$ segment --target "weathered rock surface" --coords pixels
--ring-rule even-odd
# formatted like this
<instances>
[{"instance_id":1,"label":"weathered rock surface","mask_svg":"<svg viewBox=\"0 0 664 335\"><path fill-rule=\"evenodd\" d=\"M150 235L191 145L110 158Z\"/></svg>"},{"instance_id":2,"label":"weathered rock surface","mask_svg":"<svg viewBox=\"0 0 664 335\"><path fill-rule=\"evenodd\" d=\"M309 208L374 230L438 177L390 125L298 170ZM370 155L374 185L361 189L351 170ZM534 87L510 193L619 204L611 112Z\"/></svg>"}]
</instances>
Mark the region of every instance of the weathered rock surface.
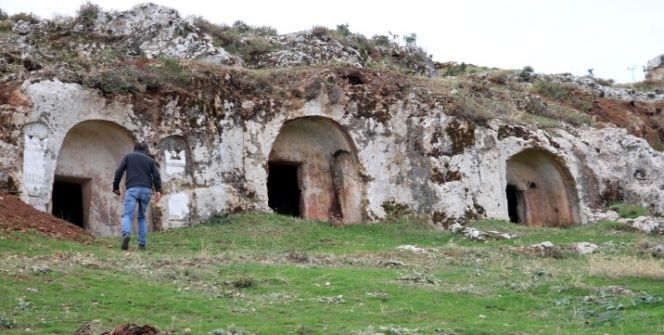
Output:
<instances>
[{"instance_id":1,"label":"weathered rock surface","mask_svg":"<svg viewBox=\"0 0 664 335\"><path fill-rule=\"evenodd\" d=\"M138 49L132 52L145 55L149 58L166 57L185 59L202 58L220 64L234 63L231 57L223 48L214 46L210 36L202 32L192 23L192 19L183 19L176 10L150 3L144 3L133 7L130 11L100 13L94 23L92 30L100 35L115 38L128 39L129 43Z\"/></svg>"},{"instance_id":2,"label":"weathered rock surface","mask_svg":"<svg viewBox=\"0 0 664 335\"><path fill-rule=\"evenodd\" d=\"M650 249L650 253L653 257L660 258L664 258L664 245L656 245Z\"/></svg>"},{"instance_id":3,"label":"weathered rock surface","mask_svg":"<svg viewBox=\"0 0 664 335\"><path fill-rule=\"evenodd\" d=\"M577 242L579 243L574 243L570 246L570 250L575 253L583 255L593 253L599 249L599 246L593 243L589 242Z\"/></svg>"},{"instance_id":4,"label":"weathered rock surface","mask_svg":"<svg viewBox=\"0 0 664 335\"><path fill-rule=\"evenodd\" d=\"M416 253L426 253L427 251L426 249L422 248L412 245L400 245L395 249L408 251Z\"/></svg>"},{"instance_id":5,"label":"weathered rock surface","mask_svg":"<svg viewBox=\"0 0 664 335\"><path fill-rule=\"evenodd\" d=\"M644 70L645 72L646 79L651 80L664 80L664 54L658 56L647 62Z\"/></svg>"},{"instance_id":6,"label":"weathered rock surface","mask_svg":"<svg viewBox=\"0 0 664 335\"><path fill-rule=\"evenodd\" d=\"M641 216L634 219L626 218L617 220L622 223L626 224L639 230L649 234L664 234L664 221L662 218L646 216Z\"/></svg>"},{"instance_id":7,"label":"weathered rock surface","mask_svg":"<svg viewBox=\"0 0 664 335\"><path fill-rule=\"evenodd\" d=\"M491 239L512 239L517 237L517 235L509 233L494 231L490 230L488 231L484 231L477 229L473 227L466 227L458 223L450 225L449 229L454 233L461 234L467 238L478 241L485 241Z\"/></svg>"},{"instance_id":8,"label":"weathered rock surface","mask_svg":"<svg viewBox=\"0 0 664 335\"><path fill-rule=\"evenodd\" d=\"M4 189L11 182L22 199L40 210L52 211L55 182L73 182L83 189L88 200L86 229L100 235L118 234L119 199L106 191L116 162L135 141L150 142L164 178L164 200L149 209L153 230L191 225L217 214L237 211L278 209L270 205L269 174L280 164L295 175L293 210L307 218L360 222L407 215L421 216L441 226L481 218L511 220L527 224L563 226L616 218L614 213L597 214L616 201L642 205L655 215L664 215L664 155L635 134L644 129L626 129L599 122L595 128L575 121L540 130L523 119L510 119L513 114L546 118L532 111L554 106L568 113L568 105L529 91L534 83L507 82L509 76L491 79L488 75L466 76L449 85L370 68L375 61L400 63L398 69L410 73L432 74L431 58L414 47L387 43L368 52L324 33L311 31L281 36L258 36L276 48L250 61L233 59L203 30L173 10L148 3L126 12L99 13L92 24L67 31L67 22L49 22L29 25L20 22L2 39L6 74L0 82L0 174ZM188 61L168 68L166 63L143 59L165 57L258 67L335 64L331 66L257 71ZM548 78L536 78L575 85L572 94L591 95L587 90L605 90L589 79L568 77ZM514 238L509 234L452 226L457 231L473 239ZM661 101L661 93L626 93L636 100ZM574 107L580 118L603 102L588 99L589 106ZM630 222L649 231L661 231L661 224L650 221ZM79 65L57 57L81 55ZM124 53L103 64L109 51ZM658 105L650 103L652 118L656 119ZM135 75L142 75L140 85L131 85ZM659 139L655 124L651 124L651 135ZM42 35L59 42L47 45ZM630 127L632 118L624 117L624 127ZM172 84L184 76L186 84ZM63 53L55 47L73 47ZM120 44L128 49L113 49Z\"/></svg>"}]
</instances>

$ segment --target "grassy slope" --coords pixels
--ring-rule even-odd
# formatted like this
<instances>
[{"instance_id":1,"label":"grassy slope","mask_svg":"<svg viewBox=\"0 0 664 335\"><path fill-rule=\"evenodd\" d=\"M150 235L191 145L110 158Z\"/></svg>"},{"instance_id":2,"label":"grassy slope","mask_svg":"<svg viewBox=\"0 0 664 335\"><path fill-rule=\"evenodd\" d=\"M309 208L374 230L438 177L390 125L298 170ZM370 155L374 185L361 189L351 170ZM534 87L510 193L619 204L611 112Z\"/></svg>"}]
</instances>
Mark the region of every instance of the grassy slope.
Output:
<instances>
[{"instance_id":1,"label":"grassy slope","mask_svg":"<svg viewBox=\"0 0 664 335\"><path fill-rule=\"evenodd\" d=\"M99 319L107 328L126 322L146 323L181 334L188 327L193 334L201 334L233 324L248 331L263 334L345 334L390 325L419 329L419 333L470 334L599 334L664 333L664 303L656 297L664 297L664 261L652 259L638 250L645 241L664 243L664 239L621 230L613 222L565 230L527 228L500 222L478 222L478 227L512 231L521 235L517 240L477 243L409 221L332 228L326 224L265 214L243 214L215 220L212 224L151 234L149 252L119 251L116 239L101 239L91 245L49 240L37 235L0 233L0 320L15 322L13 330L0 329L3 334L23 334L26 328L38 334L72 334L84 320ZM600 253L580 257L565 252L559 260L520 253L517 247L546 240L562 245L586 240L601 245ZM616 284L636 292L632 295L601 293L600 288ZM425 255L395 249L400 244L411 244L430 249ZM396 268L381 265L387 259L405 264ZM435 284L417 283L429 279Z\"/></svg>"}]
</instances>

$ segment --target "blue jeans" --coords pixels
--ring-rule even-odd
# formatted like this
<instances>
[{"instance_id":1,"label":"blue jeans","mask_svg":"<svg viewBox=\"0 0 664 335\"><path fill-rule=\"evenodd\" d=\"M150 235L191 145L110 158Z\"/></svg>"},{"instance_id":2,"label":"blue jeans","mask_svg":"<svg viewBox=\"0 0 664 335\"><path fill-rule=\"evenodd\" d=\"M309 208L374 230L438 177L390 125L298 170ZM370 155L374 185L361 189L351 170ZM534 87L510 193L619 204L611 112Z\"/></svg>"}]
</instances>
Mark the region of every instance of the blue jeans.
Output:
<instances>
[{"instance_id":1,"label":"blue jeans","mask_svg":"<svg viewBox=\"0 0 664 335\"><path fill-rule=\"evenodd\" d=\"M152 189L145 187L131 187L126 190L123 204L122 225L122 237L131 236L132 226L132 222L136 205L138 203L138 246L145 246L147 241L146 242L147 229L145 217L146 209L152 194Z\"/></svg>"}]
</instances>

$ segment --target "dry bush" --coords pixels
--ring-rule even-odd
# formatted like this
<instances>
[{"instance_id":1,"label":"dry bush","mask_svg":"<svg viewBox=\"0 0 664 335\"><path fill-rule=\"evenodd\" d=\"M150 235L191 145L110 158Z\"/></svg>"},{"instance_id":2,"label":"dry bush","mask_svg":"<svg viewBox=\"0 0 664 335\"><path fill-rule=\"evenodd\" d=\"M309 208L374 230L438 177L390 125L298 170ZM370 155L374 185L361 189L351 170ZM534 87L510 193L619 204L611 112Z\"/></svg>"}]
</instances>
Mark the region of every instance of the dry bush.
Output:
<instances>
[{"instance_id":1,"label":"dry bush","mask_svg":"<svg viewBox=\"0 0 664 335\"><path fill-rule=\"evenodd\" d=\"M635 257L625 257L606 258L594 257L590 257L588 270L590 275L616 279L620 278L633 277L655 279L664 279L664 267L661 261L650 259L642 259Z\"/></svg>"}]
</instances>

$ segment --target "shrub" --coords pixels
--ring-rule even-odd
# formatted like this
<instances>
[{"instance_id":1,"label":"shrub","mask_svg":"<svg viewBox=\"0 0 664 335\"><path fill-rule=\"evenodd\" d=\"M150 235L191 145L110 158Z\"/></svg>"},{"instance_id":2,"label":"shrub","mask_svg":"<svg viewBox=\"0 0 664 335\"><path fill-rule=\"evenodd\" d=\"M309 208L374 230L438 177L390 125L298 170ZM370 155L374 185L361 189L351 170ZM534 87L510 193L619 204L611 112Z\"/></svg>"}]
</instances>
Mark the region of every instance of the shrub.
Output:
<instances>
[{"instance_id":1,"label":"shrub","mask_svg":"<svg viewBox=\"0 0 664 335\"><path fill-rule=\"evenodd\" d=\"M9 20L0 20L0 31L9 31L11 30L13 26L13 22Z\"/></svg>"},{"instance_id":2,"label":"shrub","mask_svg":"<svg viewBox=\"0 0 664 335\"><path fill-rule=\"evenodd\" d=\"M238 20L233 23L232 28L236 31L240 33L246 33L250 31L251 30L251 26L250 26L244 22L239 20Z\"/></svg>"},{"instance_id":3,"label":"shrub","mask_svg":"<svg viewBox=\"0 0 664 335\"><path fill-rule=\"evenodd\" d=\"M321 37L329 35L329 30L327 27L321 26L315 26L311 29L311 33L313 36L320 37Z\"/></svg>"},{"instance_id":4,"label":"shrub","mask_svg":"<svg viewBox=\"0 0 664 335\"><path fill-rule=\"evenodd\" d=\"M526 66L520 71L518 76L520 81L525 82L531 82L533 77L534 69L530 66Z\"/></svg>"},{"instance_id":5,"label":"shrub","mask_svg":"<svg viewBox=\"0 0 664 335\"><path fill-rule=\"evenodd\" d=\"M139 62L135 64L130 63L124 64L119 67L110 68L95 72L83 80L84 84L90 87L97 88L106 94L124 93L129 92L135 93L144 92L156 92L168 85L183 87L189 83L190 77L177 60L169 59L163 59L151 64L146 64Z\"/></svg>"},{"instance_id":6,"label":"shrub","mask_svg":"<svg viewBox=\"0 0 664 335\"><path fill-rule=\"evenodd\" d=\"M92 27L97 17L101 10L100 6L89 1L83 3L77 11L77 18L80 23L84 26L88 28Z\"/></svg>"},{"instance_id":7,"label":"shrub","mask_svg":"<svg viewBox=\"0 0 664 335\"><path fill-rule=\"evenodd\" d=\"M21 20L29 22L33 24L39 23L41 21L40 20L37 16L32 13L27 13L21 12L11 16L10 19L11 20L15 22Z\"/></svg>"},{"instance_id":8,"label":"shrub","mask_svg":"<svg viewBox=\"0 0 664 335\"><path fill-rule=\"evenodd\" d=\"M408 46L415 45L417 41L417 36L415 33L411 33L411 34L403 36L404 41Z\"/></svg>"},{"instance_id":9,"label":"shrub","mask_svg":"<svg viewBox=\"0 0 664 335\"><path fill-rule=\"evenodd\" d=\"M623 218L635 218L641 216L647 215L647 209L641 206L632 204L620 203L616 203L609 208L615 211Z\"/></svg>"},{"instance_id":10,"label":"shrub","mask_svg":"<svg viewBox=\"0 0 664 335\"><path fill-rule=\"evenodd\" d=\"M457 76L465 73L467 69L467 65L463 62L459 64L453 64L448 67L447 66L446 72L442 75L447 76Z\"/></svg>"},{"instance_id":11,"label":"shrub","mask_svg":"<svg viewBox=\"0 0 664 335\"><path fill-rule=\"evenodd\" d=\"M376 45L383 46L389 46L390 44L390 40L388 36L384 35L374 35L371 39Z\"/></svg>"},{"instance_id":12,"label":"shrub","mask_svg":"<svg viewBox=\"0 0 664 335\"><path fill-rule=\"evenodd\" d=\"M572 88L569 85L561 83L553 82L545 80L538 80L534 87L535 92L541 95L549 98L553 100L562 100L568 97Z\"/></svg>"},{"instance_id":13,"label":"shrub","mask_svg":"<svg viewBox=\"0 0 664 335\"><path fill-rule=\"evenodd\" d=\"M213 24L202 18L195 18L194 25L214 38L215 44L222 47L227 51L233 54L237 54L247 61L255 60L262 55L274 50L277 47L262 37L267 36L273 36L277 34L276 29L267 26L257 27L252 27L241 21L237 21L231 26Z\"/></svg>"},{"instance_id":14,"label":"shrub","mask_svg":"<svg viewBox=\"0 0 664 335\"><path fill-rule=\"evenodd\" d=\"M1 8L0 11L0 20L5 20L9 18L8 14L4 11Z\"/></svg>"},{"instance_id":15,"label":"shrub","mask_svg":"<svg viewBox=\"0 0 664 335\"><path fill-rule=\"evenodd\" d=\"M348 36L352 34L351 33L349 29L349 25L347 24L339 24L341 25L337 25L336 30L338 33L344 36Z\"/></svg>"}]
</instances>

